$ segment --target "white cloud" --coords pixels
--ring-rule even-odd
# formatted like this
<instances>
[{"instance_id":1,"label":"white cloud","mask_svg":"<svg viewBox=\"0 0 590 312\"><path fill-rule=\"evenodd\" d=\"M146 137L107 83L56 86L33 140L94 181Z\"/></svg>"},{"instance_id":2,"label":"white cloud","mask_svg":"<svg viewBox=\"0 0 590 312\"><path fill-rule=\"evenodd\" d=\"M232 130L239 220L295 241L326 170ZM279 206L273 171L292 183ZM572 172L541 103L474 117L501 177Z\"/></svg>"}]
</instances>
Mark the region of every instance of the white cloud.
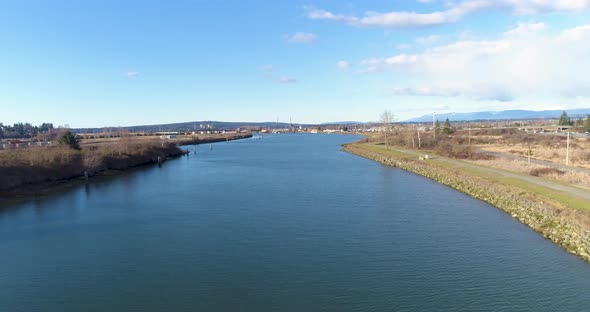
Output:
<instances>
[{"instance_id":1,"label":"white cloud","mask_svg":"<svg viewBox=\"0 0 590 312\"><path fill-rule=\"evenodd\" d=\"M508 31L504 33L504 35L509 36L526 36L532 34L532 33L541 32L547 29L547 26L543 23L519 23L517 27Z\"/></svg>"},{"instance_id":2,"label":"white cloud","mask_svg":"<svg viewBox=\"0 0 590 312\"><path fill-rule=\"evenodd\" d=\"M546 26L542 24L519 24L516 28L505 33L495 40L466 40L431 48L416 54L400 54L385 58L369 58L359 62L364 72L389 71L403 78L406 83L394 86L388 93L395 95L465 97L483 100L507 101L531 95L554 97L570 97L590 95L590 62L585 61L590 52L590 24L554 33L545 32Z\"/></svg>"},{"instance_id":3,"label":"white cloud","mask_svg":"<svg viewBox=\"0 0 590 312\"><path fill-rule=\"evenodd\" d=\"M467 0L460 2L449 2L448 9L444 10L425 13L421 13L406 11L378 12L367 11L362 17L336 14L329 11L308 6L304 7L307 12L307 17L311 19L339 21L358 27L408 28L413 28L426 27L447 24L456 22L466 15L479 11L492 9L508 11L514 14L521 15L530 15L544 12L561 11L581 11L590 9L590 0Z\"/></svg>"},{"instance_id":4,"label":"white cloud","mask_svg":"<svg viewBox=\"0 0 590 312\"><path fill-rule=\"evenodd\" d=\"M388 93L386 94L404 96L426 96L449 97L457 97L464 96L474 98L478 100L489 100L503 102L509 102L515 99L511 91L501 87L485 86L476 87L478 86L448 85L442 84L437 86L419 86L415 87L393 88L385 92Z\"/></svg>"},{"instance_id":5,"label":"white cloud","mask_svg":"<svg viewBox=\"0 0 590 312\"><path fill-rule=\"evenodd\" d=\"M409 44L405 44L405 43L403 44L399 44L397 47L397 49L402 50L408 49L412 47L413 46Z\"/></svg>"},{"instance_id":6,"label":"white cloud","mask_svg":"<svg viewBox=\"0 0 590 312\"><path fill-rule=\"evenodd\" d=\"M285 38L288 42L293 43L310 43L315 41L319 38L318 37L317 35L312 33L296 32L297 33L285 35Z\"/></svg>"},{"instance_id":7,"label":"white cloud","mask_svg":"<svg viewBox=\"0 0 590 312\"><path fill-rule=\"evenodd\" d=\"M421 45L431 45L440 42L440 41L442 38L442 36L438 35L429 35L431 36L426 36L417 38L415 39L416 43L420 44Z\"/></svg>"},{"instance_id":8,"label":"white cloud","mask_svg":"<svg viewBox=\"0 0 590 312\"><path fill-rule=\"evenodd\" d=\"M298 81L294 78L285 76L283 76L275 78L275 81L282 84L290 84L295 83Z\"/></svg>"},{"instance_id":9,"label":"white cloud","mask_svg":"<svg viewBox=\"0 0 590 312\"><path fill-rule=\"evenodd\" d=\"M266 73L270 73L274 70L274 66L271 64L266 64L261 67L261 70Z\"/></svg>"},{"instance_id":10,"label":"white cloud","mask_svg":"<svg viewBox=\"0 0 590 312\"><path fill-rule=\"evenodd\" d=\"M585 26L581 26L566 30L561 33L559 39L562 42L575 42L580 41L585 39L588 40L590 39L590 25L583 25Z\"/></svg>"},{"instance_id":11,"label":"white cloud","mask_svg":"<svg viewBox=\"0 0 590 312\"><path fill-rule=\"evenodd\" d=\"M129 71L125 73L125 76L130 77L134 77L139 76L140 73L136 71Z\"/></svg>"},{"instance_id":12,"label":"white cloud","mask_svg":"<svg viewBox=\"0 0 590 312\"><path fill-rule=\"evenodd\" d=\"M338 62L337 63L337 68L342 70L347 69L352 65L347 61L342 60Z\"/></svg>"},{"instance_id":13,"label":"white cloud","mask_svg":"<svg viewBox=\"0 0 590 312\"><path fill-rule=\"evenodd\" d=\"M265 77L265 78L278 83L285 84L293 84L297 82L297 79L287 76L282 76L277 72L281 72L280 71L276 69L274 65L270 64L266 64L261 67L261 70Z\"/></svg>"}]
</instances>

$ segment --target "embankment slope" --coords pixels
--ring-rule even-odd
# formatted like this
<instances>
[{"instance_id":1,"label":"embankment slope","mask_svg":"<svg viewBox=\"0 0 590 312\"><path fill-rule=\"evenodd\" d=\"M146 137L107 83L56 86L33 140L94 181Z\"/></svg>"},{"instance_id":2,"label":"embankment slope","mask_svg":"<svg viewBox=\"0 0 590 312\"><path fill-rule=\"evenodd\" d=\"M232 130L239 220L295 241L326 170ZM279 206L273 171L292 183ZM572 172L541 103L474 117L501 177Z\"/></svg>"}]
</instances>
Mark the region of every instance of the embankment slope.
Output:
<instances>
[{"instance_id":1,"label":"embankment slope","mask_svg":"<svg viewBox=\"0 0 590 312\"><path fill-rule=\"evenodd\" d=\"M345 151L370 159L377 161L385 165L397 167L426 177L486 202L504 211L555 243L586 261L590 263L590 201L584 198L540 185L535 185L513 177L506 177L486 170L467 166L455 165L446 162L434 160L422 161L416 155L397 150L388 149L371 143L354 143L343 146Z\"/></svg>"}]
</instances>

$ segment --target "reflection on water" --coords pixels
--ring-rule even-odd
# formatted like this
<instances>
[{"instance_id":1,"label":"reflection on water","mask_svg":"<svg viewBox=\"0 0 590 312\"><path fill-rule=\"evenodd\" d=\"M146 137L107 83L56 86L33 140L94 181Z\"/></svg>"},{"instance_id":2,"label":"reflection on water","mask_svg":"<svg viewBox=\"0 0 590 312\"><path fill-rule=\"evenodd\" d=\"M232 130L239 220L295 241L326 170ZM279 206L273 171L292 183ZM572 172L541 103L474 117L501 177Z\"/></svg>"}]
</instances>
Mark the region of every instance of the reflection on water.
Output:
<instances>
[{"instance_id":1,"label":"reflection on water","mask_svg":"<svg viewBox=\"0 0 590 312\"><path fill-rule=\"evenodd\" d=\"M573 257L499 210L427 179L341 152L340 144L356 140L353 136L326 135L276 135L262 138L215 144L213 150L201 146L190 156L166 162L161 166L148 166L114 176L101 177L45 196L3 204L0 216L0 311L406 311L579 311L590 301L590 266Z\"/></svg>"}]
</instances>

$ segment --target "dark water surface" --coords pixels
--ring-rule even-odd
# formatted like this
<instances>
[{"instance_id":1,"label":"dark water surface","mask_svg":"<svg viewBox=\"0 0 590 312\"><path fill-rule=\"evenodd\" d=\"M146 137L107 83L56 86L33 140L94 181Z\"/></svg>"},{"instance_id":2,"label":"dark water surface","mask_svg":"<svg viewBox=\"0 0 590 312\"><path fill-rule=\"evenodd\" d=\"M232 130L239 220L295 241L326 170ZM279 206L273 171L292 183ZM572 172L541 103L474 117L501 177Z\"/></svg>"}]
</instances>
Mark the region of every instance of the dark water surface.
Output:
<instances>
[{"instance_id":1,"label":"dark water surface","mask_svg":"<svg viewBox=\"0 0 590 312\"><path fill-rule=\"evenodd\" d=\"M590 266L567 253L497 209L427 179L339 151L341 143L354 141L357 137L334 135L278 135L265 138L215 144L212 152L208 146L198 146L196 155L167 162L160 168L154 166L40 199L4 205L0 212L0 311L536 311L590 311Z\"/></svg>"}]
</instances>

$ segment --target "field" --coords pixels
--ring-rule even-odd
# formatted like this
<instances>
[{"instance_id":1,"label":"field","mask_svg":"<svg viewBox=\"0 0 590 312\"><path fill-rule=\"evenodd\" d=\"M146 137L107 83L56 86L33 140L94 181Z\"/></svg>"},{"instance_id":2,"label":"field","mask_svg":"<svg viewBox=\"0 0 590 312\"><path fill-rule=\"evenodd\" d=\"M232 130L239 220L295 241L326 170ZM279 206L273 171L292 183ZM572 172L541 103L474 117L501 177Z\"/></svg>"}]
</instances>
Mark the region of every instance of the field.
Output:
<instances>
[{"instance_id":1,"label":"field","mask_svg":"<svg viewBox=\"0 0 590 312\"><path fill-rule=\"evenodd\" d=\"M486 144L478 144L477 146L489 151L521 156L527 156L530 149L532 159L533 158L551 162L565 164L566 162L566 139L560 136L542 135L542 137L536 140L526 140L532 137L521 137L519 141L511 141L505 142L504 138L499 138L497 142ZM584 168L590 168L590 140L586 138L572 138L570 144L569 165Z\"/></svg>"},{"instance_id":2,"label":"field","mask_svg":"<svg viewBox=\"0 0 590 312\"><path fill-rule=\"evenodd\" d=\"M487 128L467 130L459 128L451 133L437 133L435 140L432 131L423 131L419 140L418 133L415 126L405 125L397 127L386 133L375 133L369 134L369 140L373 142L379 142L388 146L434 154L451 158L465 160L475 164L525 174L576 186L586 189L590 189L590 139L585 137L570 137L569 162L566 165L567 137L562 133L527 133L514 129L497 129Z\"/></svg>"}]
</instances>

